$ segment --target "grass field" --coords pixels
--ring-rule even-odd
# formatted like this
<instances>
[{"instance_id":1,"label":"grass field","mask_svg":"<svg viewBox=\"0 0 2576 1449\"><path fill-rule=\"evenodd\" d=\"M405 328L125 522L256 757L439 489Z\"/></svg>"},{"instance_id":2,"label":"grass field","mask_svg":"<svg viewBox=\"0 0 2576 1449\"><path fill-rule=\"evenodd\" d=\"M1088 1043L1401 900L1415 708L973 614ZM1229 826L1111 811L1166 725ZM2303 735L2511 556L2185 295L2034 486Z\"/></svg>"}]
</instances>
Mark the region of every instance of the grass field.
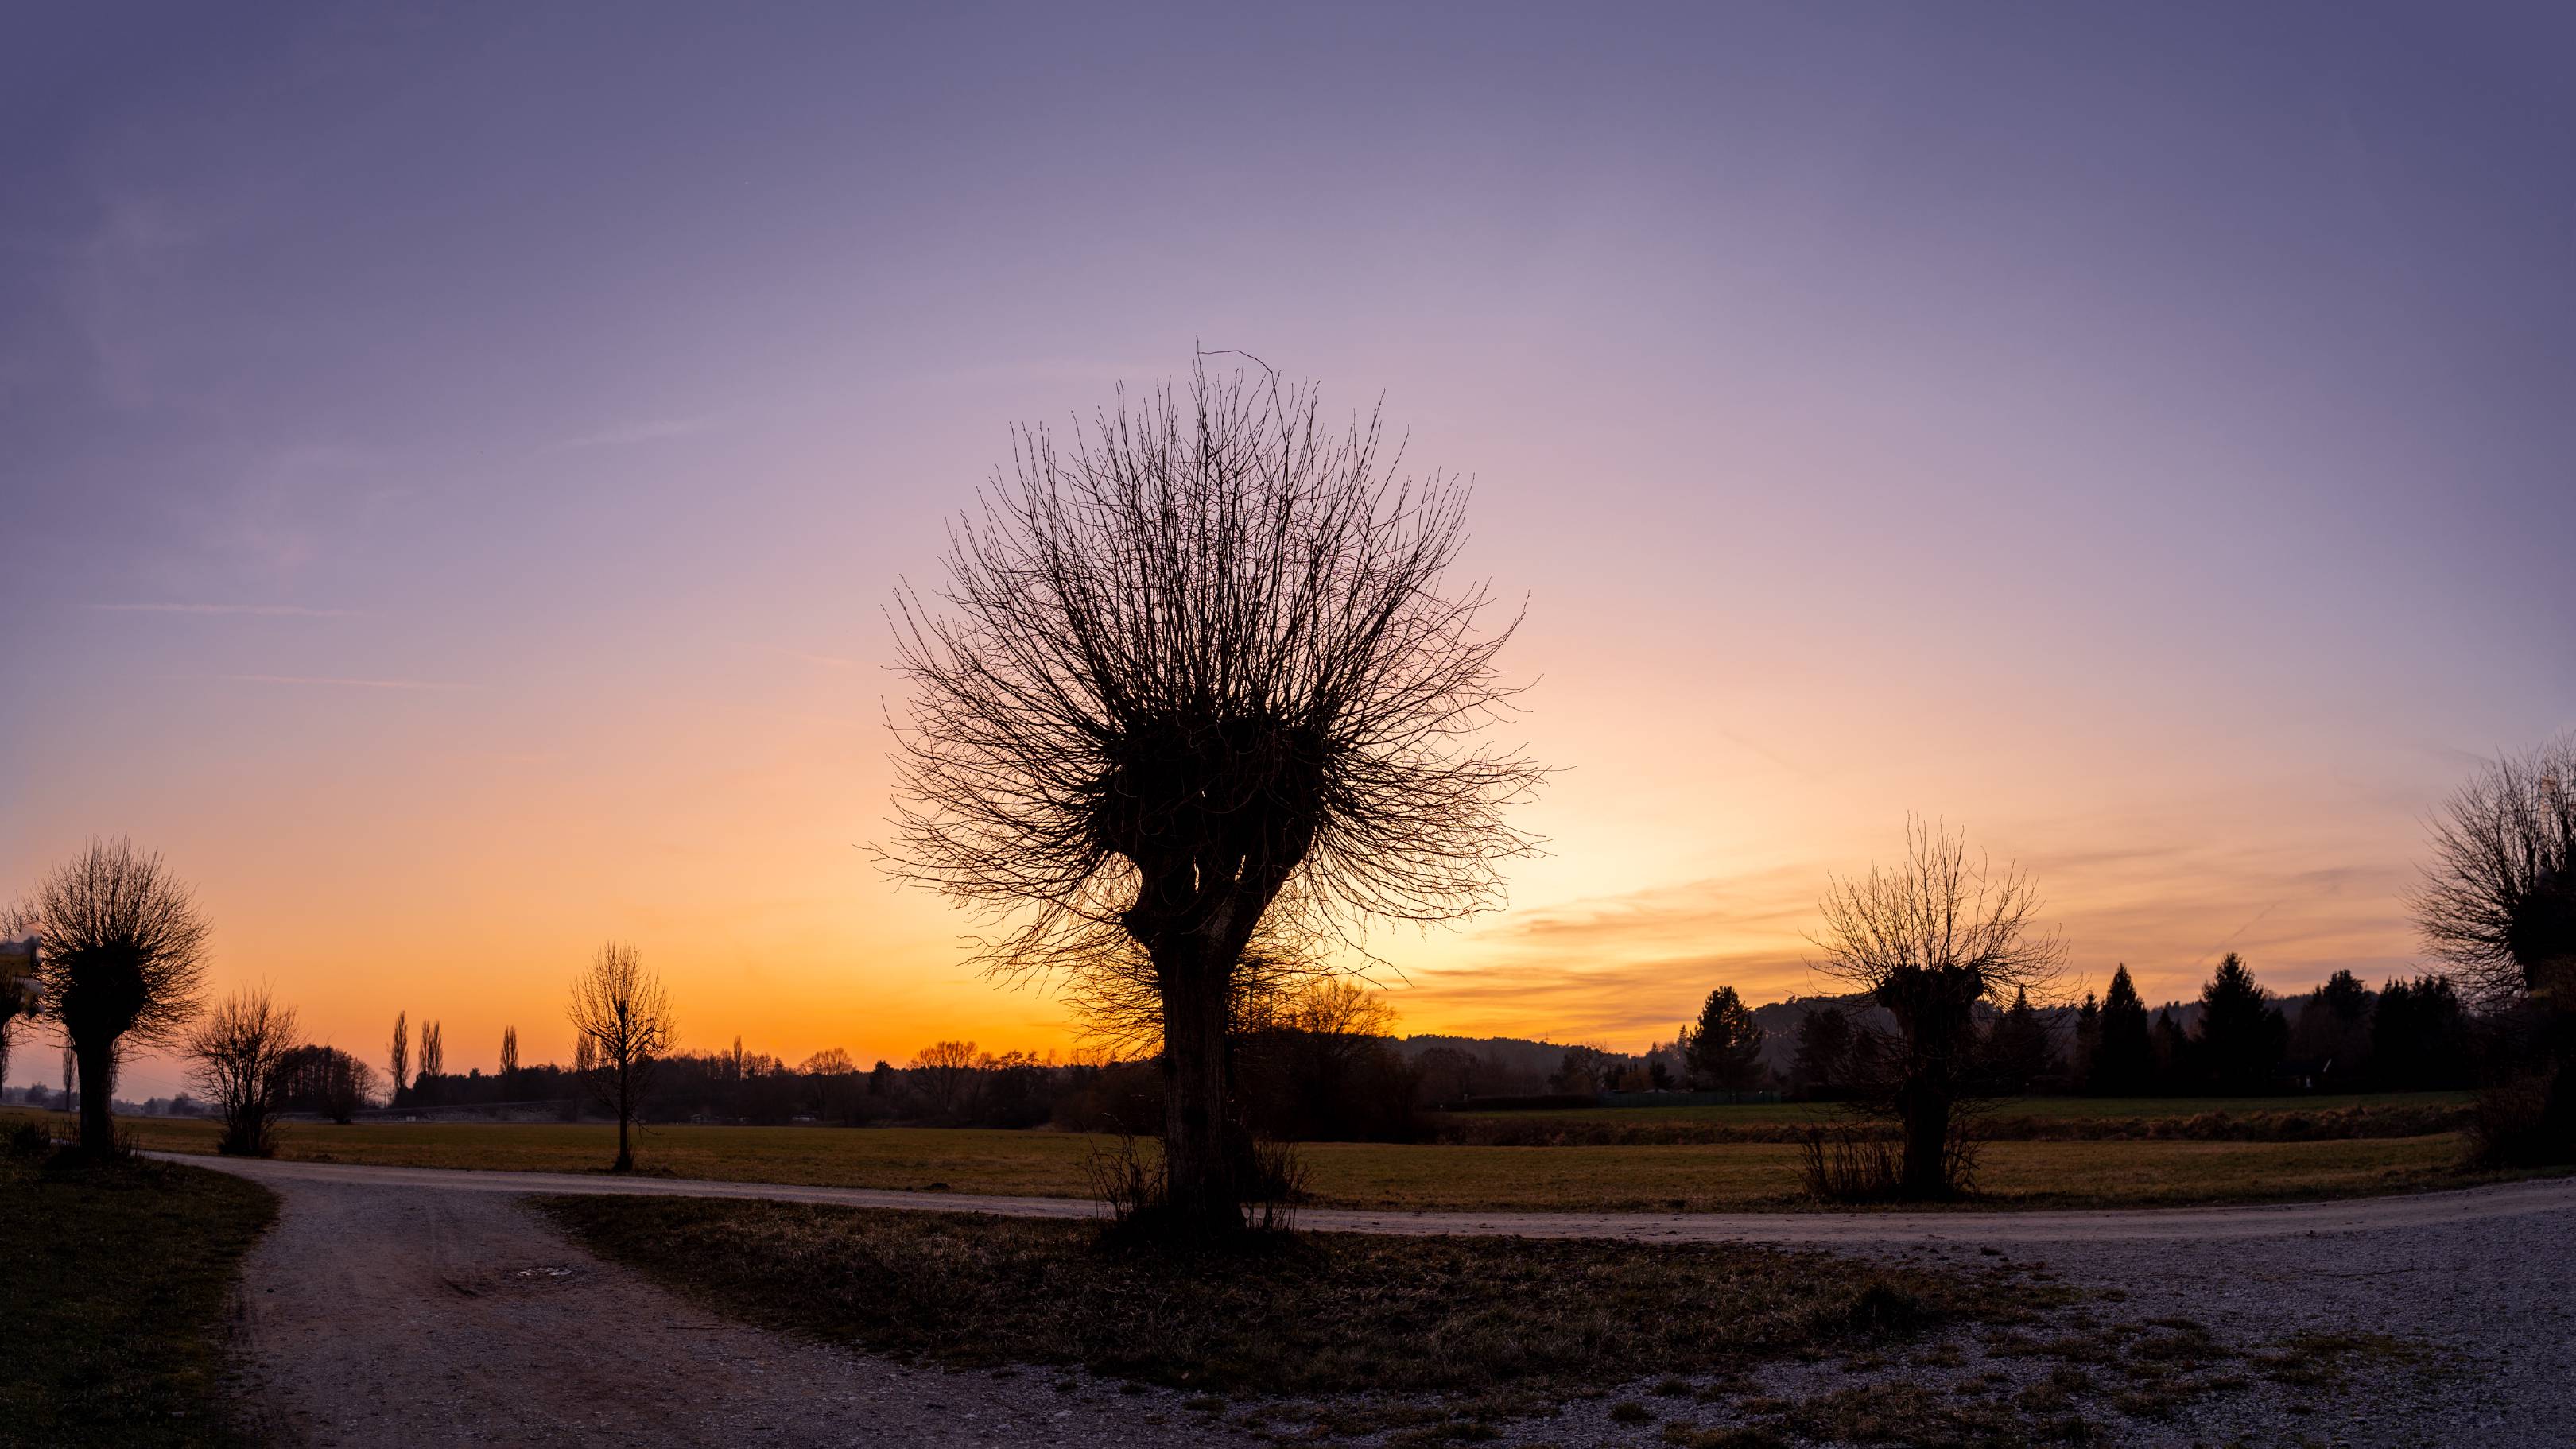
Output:
<instances>
[{"instance_id":1,"label":"grass field","mask_svg":"<svg viewBox=\"0 0 2576 1449\"><path fill-rule=\"evenodd\" d=\"M2474 1101L2474 1092L2460 1091L2233 1098L2205 1097L2153 1098L2023 1097L1996 1102L1985 1115L1992 1120L2064 1120L2186 1118L2210 1114L2273 1114L2289 1111L2317 1114L2354 1109L2413 1108L2464 1106ZM1728 1124L1809 1125L1832 1120L1839 1110L1835 1103L1784 1102L1761 1104L1630 1108L1557 1108L1500 1112L1458 1112L1445 1115L1479 1119L1614 1122L1634 1120L1701 1121Z\"/></svg>"},{"instance_id":2,"label":"grass field","mask_svg":"<svg viewBox=\"0 0 2576 1449\"><path fill-rule=\"evenodd\" d=\"M1377 1209L1668 1210L1702 1211L1811 1208L1800 1187L1800 1148L1786 1143L1510 1147L1322 1143L1303 1146L1316 1205ZM2464 1142L2454 1133L2421 1136L2290 1142L2197 1141L2006 1141L1985 1146L1979 1183L1984 1205L2002 1207L2152 1206L2286 1200L2412 1191L2495 1179L2463 1170ZM1053 1132L678 1125L648 1128L639 1153L646 1170L697 1179L1081 1197L1090 1191L1086 1163L1105 1139ZM291 1124L283 1130L280 1155L291 1159L450 1168L595 1171L613 1157L614 1128L597 1124ZM144 1147L167 1151L211 1153L216 1130L212 1122L134 1118L127 1124Z\"/></svg>"},{"instance_id":3,"label":"grass field","mask_svg":"<svg viewBox=\"0 0 2576 1449\"><path fill-rule=\"evenodd\" d=\"M0 1298L12 1348L0 1357L0 1445L74 1449L83 1446L229 1445L239 1441L222 1410L220 1375L224 1307L241 1258L274 1215L276 1199L262 1187L227 1175L155 1162L41 1166L25 1159L0 1158Z\"/></svg>"},{"instance_id":4,"label":"grass field","mask_svg":"<svg viewBox=\"0 0 2576 1449\"><path fill-rule=\"evenodd\" d=\"M1250 1393L1450 1392L1615 1382L1642 1374L1702 1373L1768 1357L1856 1348L1956 1321L2017 1319L2050 1296L1998 1269L1973 1274L1747 1246L1323 1235L1184 1249L1137 1250L1095 1224L948 1216L810 1205L627 1197L545 1198L541 1206L589 1246L751 1321L958 1367L1055 1363L1175 1387Z\"/></svg>"},{"instance_id":5,"label":"grass field","mask_svg":"<svg viewBox=\"0 0 2576 1449\"><path fill-rule=\"evenodd\" d=\"M2463 1092L2255 1098L2023 1098L1989 1104L1977 1110L1978 1136L1989 1141L2152 1139L2290 1141L2431 1136L2468 1128L2474 1094ZM1767 1104L1432 1113L1428 1118L1437 1140L1467 1146L1632 1146L1740 1142L1794 1142L1813 1127L1841 1120L1846 1110L1828 1102Z\"/></svg>"}]
</instances>

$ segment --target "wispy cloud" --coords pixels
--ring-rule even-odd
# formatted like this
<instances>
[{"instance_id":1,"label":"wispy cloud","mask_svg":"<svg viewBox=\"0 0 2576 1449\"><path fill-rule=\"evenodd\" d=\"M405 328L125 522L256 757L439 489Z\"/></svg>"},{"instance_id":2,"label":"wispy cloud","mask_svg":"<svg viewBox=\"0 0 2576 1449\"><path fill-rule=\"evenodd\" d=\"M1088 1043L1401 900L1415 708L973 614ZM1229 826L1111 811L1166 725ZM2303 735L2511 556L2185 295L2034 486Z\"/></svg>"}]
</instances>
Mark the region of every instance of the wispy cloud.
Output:
<instances>
[{"instance_id":1,"label":"wispy cloud","mask_svg":"<svg viewBox=\"0 0 2576 1449\"><path fill-rule=\"evenodd\" d=\"M428 691L469 690L475 686L458 683L415 680L348 677L294 676L261 674L228 674L215 677L229 681L284 685L333 686L389 690Z\"/></svg>"},{"instance_id":2,"label":"wispy cloud","mask_svg":"<svg viewBox=\"0 0 2576 1449\"><path fill-rule=\"evenodd\" d=\"M86 606L91 610L101 612L194 615L220 615L327 618L348 617L368 617L361 611L276 604L176 603L98 603Z\"/></svg>"}]
</instances>

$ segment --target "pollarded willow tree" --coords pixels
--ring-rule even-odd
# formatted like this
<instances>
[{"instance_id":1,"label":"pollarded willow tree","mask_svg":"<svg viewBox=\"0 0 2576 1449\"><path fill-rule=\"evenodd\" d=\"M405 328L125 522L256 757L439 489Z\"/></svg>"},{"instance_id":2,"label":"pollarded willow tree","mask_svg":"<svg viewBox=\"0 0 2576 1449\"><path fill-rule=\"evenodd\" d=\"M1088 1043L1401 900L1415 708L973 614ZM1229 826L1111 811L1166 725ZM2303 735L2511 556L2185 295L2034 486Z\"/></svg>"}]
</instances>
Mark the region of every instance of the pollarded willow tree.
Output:
<instances>
[{"instance_id":1,"label":"pollarded willow tree","mask_svg":"<svg viewBox=\"0 0 2576 1449\"><path fill-rule=\"evenodd\" d=\"M1499 903L1501 861L1531 848L1502 812L1537 786L1541 767L1480 737L1511 705L1496 659L1518 619L1487 629L1491 590L1446 579L1461 545L1466 488L1444 474L1405 478L1374 414L1339 431L1320 422L1318 391L1262 373L1212 377L1201 363L1187 384L1117 401L1061 448L1045 429L1015 429L1013 465L952 530L945 585L927 598L907 585L896 601L899 664L911 687L909 722L898 729L894 873L983 914L983 964L1002 979L1143 971L1159 1007L1166 1106L1164 1169L1169 1212L1184 1225L1239 1223L1250 1159L1227 1083L1227 1032L1245 997L1247 949L1258 939L1302 960L1363 940L1371 922L1451 922Z\"/></svg>"},{"instance_id":2,"label":"pollarded willow tree","mask_svg":"<svg viewBox=\"0 0 2576 1449\"><path fill-rule=\"evenodd\" d=\"M2411 903L2426 944L2457 971L2472 1001L2492 1012L2527 1004L2536 1010L2551 1078L2541 1124L2547 1157L2561 1160L2576 1152L2576 733L2520 754L2504 755L2484 766L2450 798L2432 823L2432 855Z\"/></svg>"},{"instance_id":3,"label":"pollarded willow tree","mask_svg":"<svg viewBox=\"0 0 2576 1449\"><path fill-rule=\"evenodd\" d=\"M185 886L154 855L137 852L128 839L94 839L85 853L61 865L40 884L32 905L41 941L36 973L43 1013L58 1023L79 1073L81 1147L85 1153L103 1157L115 1149L111 1107L116 1065L123 1048L172 1046L198 1011L208 926Z\"/></svg>"},{"instance_id":4,"label":"pollarded willow tree","mask_svg":"<svg viewBox=\"0 0 2576 1449\"><path fill-rule=\"evenodd\" d=\"M1825 927L1814 939L1825 955L1816 968L1866 993L1895 1019L1895 1033L1870 1045L1870 1077L1862 1103L1898 1124L1903 1142L1893 1182L1878 1184L1898 1196L1920 1199L1946 1197L1960 1189L1966 1164L1959 1109L1975 1090L1980 1040L1975 1014L1979 1001L2001 1003L2027 991L2046 994L2062 966L2063 941L2037 927L2039 900L2034 883L2017 865L1968 860L1964 836L1918 820L1909 821L1907 857L1901 866L1833 882L1821 904Z\"/></svg>"}]
</instances>

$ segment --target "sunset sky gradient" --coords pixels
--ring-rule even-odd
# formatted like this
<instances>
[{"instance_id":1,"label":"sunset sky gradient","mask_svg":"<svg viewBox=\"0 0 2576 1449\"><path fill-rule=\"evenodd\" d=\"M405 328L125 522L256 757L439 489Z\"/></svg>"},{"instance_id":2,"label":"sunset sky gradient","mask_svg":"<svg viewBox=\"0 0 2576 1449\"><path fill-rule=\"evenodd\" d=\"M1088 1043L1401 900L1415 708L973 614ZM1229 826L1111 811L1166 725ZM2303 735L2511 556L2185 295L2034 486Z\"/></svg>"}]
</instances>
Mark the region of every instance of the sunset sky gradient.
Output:
<instances>
[{"instance_id":1,"label":"sunset sky gradient","mask_svg":"<svg viewBox=\"0 0 2576 1449\"><path fill-rule=\"evenodd\" d=\"M1385 939L1405 1027L1644 1045L1724 981L1759 1001L1814 989L1802 936L1827 877L1897 853L1907 811L1940 817L2038 873L2084 987L2125 959L2152 1001L2191 993L2226 948L2287 989L2347 965L2375 981L2419 960L2402 904L2430 808L2476 758L2576 724L2576 98L2571 10L2275 5L1127 8L1113 21L1058 7L15 7L0 19L1 895L108 831L162 851L211 915L217 982L269 981L320 1036L378 1062L394 1011L442 1019L451 1067L492 1066L509 1023L532 1061L566 1055L565 984L602 938L632 940L675 988L684 1044L903 1059L939 1036L1042 1050L1071 1044L1056 1000L976 980L943 904L886 883L864 849L885 835L890 590L934 575L944 523L1007 456L1011 422L1065 422L1213 347L1243 347L1410 432L1409 457L1475 477L1467 568L1529 608L1506 664L1529 680L1528 748L1564 771L1526 817L1551 854L1512 869L1512 907L1459 932ZM142 1062L121 1094L167 1093L176 1071Z\"/></svg>"}]
</instances>

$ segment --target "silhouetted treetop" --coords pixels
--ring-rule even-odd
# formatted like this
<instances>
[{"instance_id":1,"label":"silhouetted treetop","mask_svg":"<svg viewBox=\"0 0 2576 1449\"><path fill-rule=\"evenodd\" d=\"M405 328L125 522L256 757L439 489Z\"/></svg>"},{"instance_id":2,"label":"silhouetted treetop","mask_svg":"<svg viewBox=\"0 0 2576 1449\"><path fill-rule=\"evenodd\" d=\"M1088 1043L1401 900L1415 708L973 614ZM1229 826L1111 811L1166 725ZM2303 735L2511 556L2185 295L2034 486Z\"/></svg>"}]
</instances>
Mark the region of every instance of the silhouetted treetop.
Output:
<instances>
[{"instance_id":1,"label":"silhouetted treetop","mask_svg":"<svg viewBox=\"0 0 2576 1449\"><path fill-rule=\"evenodd\" d=\"M2529 752L2499 757L2482 768L2448 800L2432 822L2433 857L2411 902L2426 944L2458 970L2462 985L2487 1006L2503 1005L2528 993L2576 996L2576 735L2567 735ZM2576 1010L2576 1002L2561 1002L2560 1010Z\"/></svg>"},{"instance_id":2,"label":"silhouetted treetop","mask_svg":"<svg viewBox=\"0 0 2576 1449\"><path fill-rule=\"evenodd\" d=\"M1210 375L1198 368L1185 389L1126 395L1063 447L1043 428L1014 431L1014 466L952 530L945 585L928 599L908 586L897 597L900 668L912 687L909 728L899 728L896 874L1019 923L988 955L1004 971L1046 967L1098 948L1098 934L1162 917L1190 925L1251 895L1270 908L1272 932L1340 931L1371 918L1432 922L1460 917L1497 903L1499 862L1531 844L1500 813L1542 778L1536 764L1474 738L1510 705L1495 659L1517 621L1481 630L1493 599L1487 586L1443 587L1461 541L1465 488L1442 473L1402 480L1375 414L1338 432L1320 423L1315 387Z\"/></svg>"}]
</instances>

